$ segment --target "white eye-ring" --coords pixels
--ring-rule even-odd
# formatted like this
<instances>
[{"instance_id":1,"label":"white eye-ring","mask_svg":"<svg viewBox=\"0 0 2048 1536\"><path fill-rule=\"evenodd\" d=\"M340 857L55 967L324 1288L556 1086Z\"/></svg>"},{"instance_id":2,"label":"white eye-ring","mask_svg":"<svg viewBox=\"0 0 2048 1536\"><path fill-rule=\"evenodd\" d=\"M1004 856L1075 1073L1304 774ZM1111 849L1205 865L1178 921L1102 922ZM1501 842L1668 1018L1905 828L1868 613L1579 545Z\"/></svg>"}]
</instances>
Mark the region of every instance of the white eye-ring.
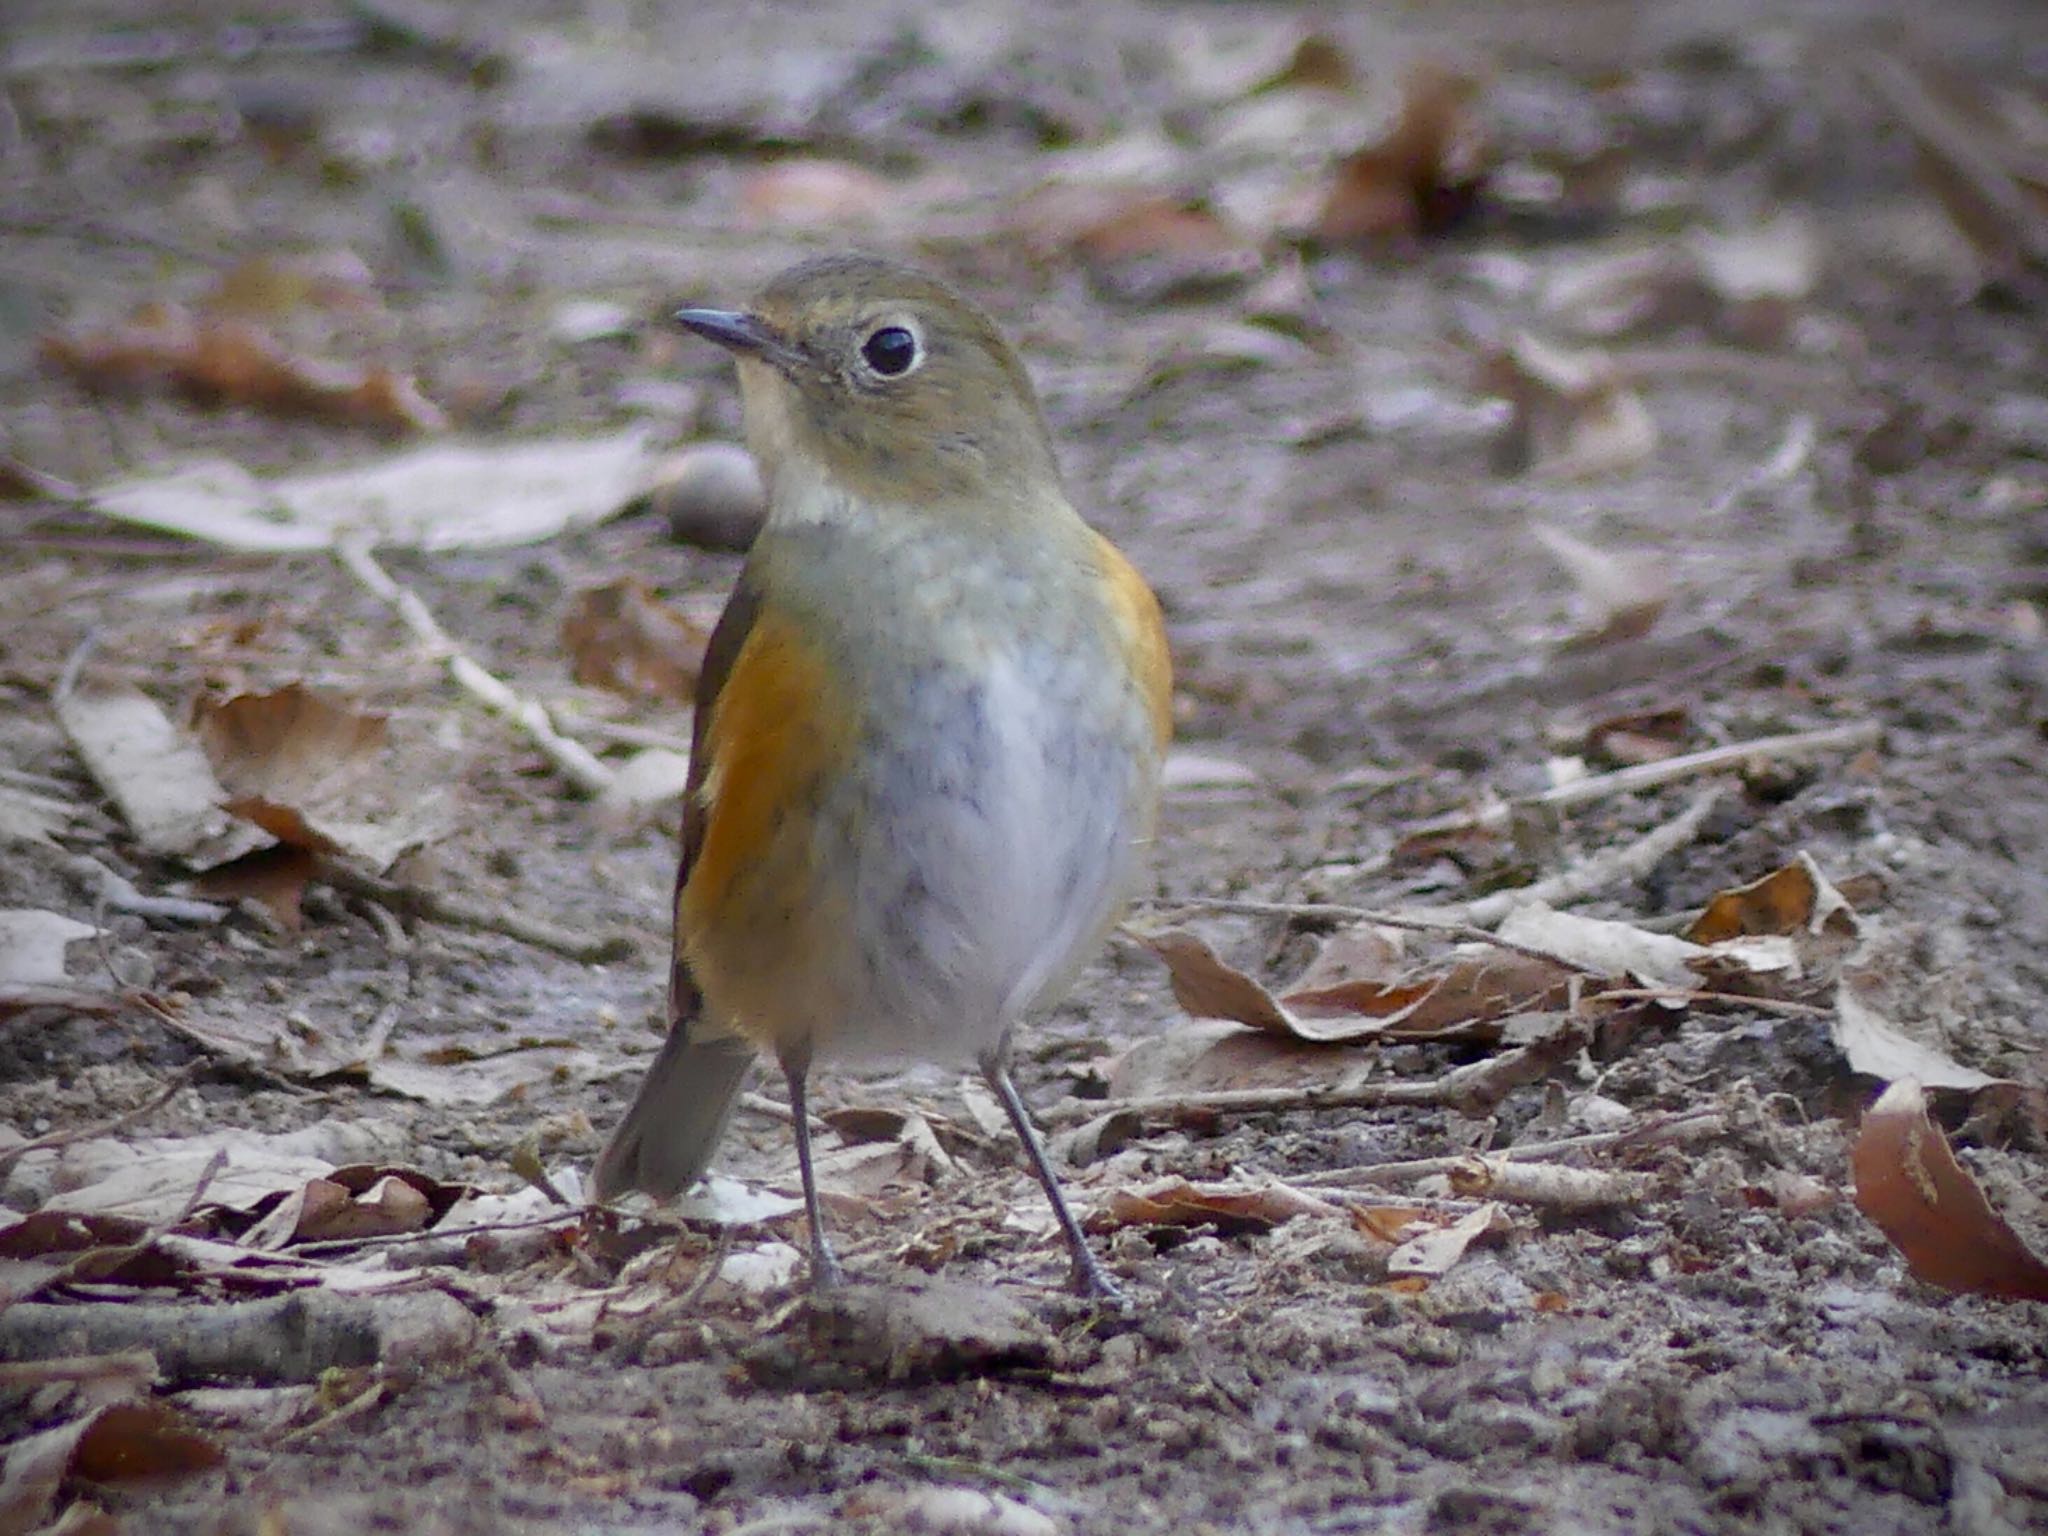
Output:
<instances>
[{"instance_id":1,"label":"white eye-ring","mask_svg":"<svg viewBox=\"0 0 2048 1536\"><path fill-rule=\"evenodd\" d=\"M898 378L914 370L924 360L924 349L918 332L908 324L892 320L874 328L861 343L860 354L867 367L877 376L886 379Z\"/></svg>"}]
</instances>

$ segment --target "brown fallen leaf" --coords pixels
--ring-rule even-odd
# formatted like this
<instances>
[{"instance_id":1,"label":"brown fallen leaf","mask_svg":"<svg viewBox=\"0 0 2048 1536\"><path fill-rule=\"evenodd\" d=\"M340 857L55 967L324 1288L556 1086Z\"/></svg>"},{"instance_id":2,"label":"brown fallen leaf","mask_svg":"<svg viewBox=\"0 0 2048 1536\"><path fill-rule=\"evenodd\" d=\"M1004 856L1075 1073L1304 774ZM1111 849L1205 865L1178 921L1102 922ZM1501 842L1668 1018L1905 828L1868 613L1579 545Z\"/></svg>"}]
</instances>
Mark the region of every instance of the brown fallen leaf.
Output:
<instances>
[{"instance_id":1,"label":"brown fallen leaf","mask_svg":"<svg viewBox=\"0 0 2048 1536\"><path fill-rule=\"evenodd\" d=\"M181 1476L220 1465L225 1456L215 1441L189 1428L181 1415L168 1404L142 1399L106 1405L69 1423L20 1440L8 1448L0 1474L0 1513L9 1531L27 1532L41 1527L54 1510L59 1490L70 1480L105 1483Z\"/></svg>"},{"instance_id":2,"label":"brown fallen leaf","mask_svg":"<svg viewBox=\"0 0 2048 1536\"><path fill-rule=\"evenodd\" d=\"M318 855L351 857L378 874L428 839L437 808L431 798L394 808L387 788L372 782L386 738L386 717L360 708L347 697L294 683L270 692L198 699L193 708L194 730L227 793L226 809L290 847ZM284 867L274 861L256 865L260 885Z\"/></svg>"},{"instance_id":3,"label":"brown fallen leaf","mask_svg":"<svg viewBox=\"0 0 2048 1536\"><path fill-rule=\"evenodd\" d=\"M305 307L361 312L382 308L371 269L355 252L339 249L303 256L260 254L252 256L223 271L203 305L209 313L253 318L274 317Z\"/></svg>"},{"instance_id":4,"label":"brown fallen leaf","mask_svg":"<svg viewBox=\"0 0 2048 1536\"><path fill-rule=\"evenodd\" d=\"M1496 452L1501 468L1510 472L1529 471L1555 478L1588 478L1631 468L1649 459L1658 441L1656 426L1637 391L1624 382L1612 361L1596 351L1568 352L1524 333L1481 360L1480 387L1509 401L1514 413Z\"/></svg>"},{"instance_id":5,"label":"brown fallen leaf","mask_svg":"<svg viewBox=\"0 0 2048 1536\"><path fill-rule=\"evenodd\" d=\"M1300 1216L1343 1216L1344 1208L1312 1193L1276 1181L1260 1184L1196 1184L1180 1178L1170 1178L1133 1190L1112 1192L1103 1210L1087 1223L1092 1230L1100 1231L1128 1225L1175 1226L1214 1226L1225 1232L1262 1232Z\"/></svg>"},{"instance_id":6,"label":"brown fallen leaf","mask_svg":"<svg viewBox=\"0 0 2048 1536\"><path fill-rule=\"evenodd\" d=\"M1693 943L1710 945L1745 936L1800 935L1827 935L1846 940L1854 938L1860 926L1854 910L1822 873L1810 856L1802 852L1793 862L1750 884L1718 892L1687 928L1684 936Z\"/></svg>"},{"instance_id":7,"label":"brown fallen leaf","mask_svg":"<svg viewBox=\"0 0 2048 1536\"><path fill-rule=\"evenodd\" d=\"M623 694L659 697L686 704L692 701L709 637L708 632L660 599L643 580L630 576L575 594L562 621L561 636L576 683L604 687Z\"/></svg>"},{"instance_id":8,"label":"brown fallen leaf","mask_svg":"<svg viewBox=\"0 0 2048 1536\"><path fill-rule=\"evenodd\" d=\"M299 932L304 924L302 905L305 888L321 873L319 859L304 847L281 843L253 852L201 873L193 882L193 889L205 897L233 902L247 899L259 902L287 932Z\"/></svg>"},{"instance_id":9,"label":"brown fallen leaf","mask_svg":"<svg viewBox=\"0 0 2048 1536\"><path fill-rule=\"evenodd\" d=\"M283 416L300 416L394 433L439 432L450 426L447 418L411 378L384 367L368 368L292 354L263 329L239 318L197 315L174 306L147 305L120 328L46 336L39 346L43 357L93 391L174 390L207 405L241 405Z\"/></svg>"},{"instance_id":10,"label":"brown fallen leaf","mask_svg":"<svg viewBox=\"0 0 2048 1536\"><path fill-rule=\"evenodd\" d=\"M1375 244L1392 238L1440 235L1452 231L1473 215L1483 195L1492 159L1490 138L1475 109L1481 86L1475 78L1430 63L1415 70L1404 83L1400 112L1385 137L1342 161L1312 229L1315 239L1331 245Z\"/></svg>"},{"instance_id":11,"label":"brown fallen leaf","mask_svg":"<svg viewBox=\"0 0 2048 1536\"><path fill-rule=\"evenodd\" d=\"M1404 980L1377 979L1322 980L1277 996L1251 977L1227 963L1199 936L1181 929L1141 936L1140 941L1167 965L1176 1000L1196 1017L1226 1019L1275 1035L1319 1043L1346 1043L1376 1038L1497 1040L1508 1016L1557 1008L1566 997L1573 973L1561 965L1483 945L1455 951L1448 963L1430 973Z\"/></svg>"},{"instance_id":12,"label":"brown fallen leaf","mask_svg":"<svg viewBox=\"0 0 2048 1536\"><path fill-rule=\"evenodd\" d=\"M1918 1082L1893 1082L1865 1114L1852 1155L1856 1204L1899 1250L1915 1277L1943 1288L2013 1300L2048 1300L2048 1263L2030 1250L1990 1205L1978 1183L1955 1158L1942 1131L1927 1113L1925 1095Z\"/></svg>"}]
</instances>

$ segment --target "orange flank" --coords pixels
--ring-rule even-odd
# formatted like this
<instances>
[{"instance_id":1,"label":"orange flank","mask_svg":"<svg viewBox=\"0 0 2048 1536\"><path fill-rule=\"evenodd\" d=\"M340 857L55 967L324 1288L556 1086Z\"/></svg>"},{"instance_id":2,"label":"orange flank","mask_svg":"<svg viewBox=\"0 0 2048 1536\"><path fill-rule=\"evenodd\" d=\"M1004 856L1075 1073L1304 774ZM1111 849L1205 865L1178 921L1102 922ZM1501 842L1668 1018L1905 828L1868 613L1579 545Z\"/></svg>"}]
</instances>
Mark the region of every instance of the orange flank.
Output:
<instances>
[{"instance_id":1,"label":"orange flank","mask_svg":"<svg viewBox=\"0 0 2048 1536\"><path fill-rule=\"evenodd\" d=\"M1160 750L1164 752L1172 737L1172 684L1170 655L1160 606L1151 588L1115 545L1097 533L1097 553L1118 630L1118 641L1145 697Z\"/></svg>"},{"instance_id":2,"label":"orange flank","mask_svg":"<svg viewBox=\"0 0 2048 1536\"><path fill-rule=\"evenodd\" d=\"M704 838L678 902L682 931L694 938L742 917L734 908L748 905L750 891L804 891L811 888L808 866L814 852L794 835L806 826L821 783L843 774L853 735L853 721L833 707L841 692L828 662L802 632L764 608L754 621L714 701L701 744L709 763L698 793L705 820ZM693 961L699 958L700 944L691 943Z\"/></svg>"}]
</instances>

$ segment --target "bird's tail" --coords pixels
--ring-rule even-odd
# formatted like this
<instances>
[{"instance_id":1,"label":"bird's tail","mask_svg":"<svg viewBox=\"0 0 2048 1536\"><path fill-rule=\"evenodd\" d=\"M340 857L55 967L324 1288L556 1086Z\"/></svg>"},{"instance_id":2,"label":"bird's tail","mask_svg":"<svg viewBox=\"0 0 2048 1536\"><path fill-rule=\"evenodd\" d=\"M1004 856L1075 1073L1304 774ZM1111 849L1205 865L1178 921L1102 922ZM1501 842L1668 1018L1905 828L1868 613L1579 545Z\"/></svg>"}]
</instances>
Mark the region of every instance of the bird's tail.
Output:
<instances>
[{"instance_id":1,"label":"bird's tail","mask_svg":"<svg viewBox=\"0 0 2048 1536\"><path fill-rule=\"evenodd\" d=\"M638 1190L663 1200L680 1193L702 1176L719 1142L756 1052L744 1042L729 1036L691 1037L691 1019L676 1022L626 1115L599 1158L593 1174L593 1195L602 1202Z\"/></svg>"}]
</instances>

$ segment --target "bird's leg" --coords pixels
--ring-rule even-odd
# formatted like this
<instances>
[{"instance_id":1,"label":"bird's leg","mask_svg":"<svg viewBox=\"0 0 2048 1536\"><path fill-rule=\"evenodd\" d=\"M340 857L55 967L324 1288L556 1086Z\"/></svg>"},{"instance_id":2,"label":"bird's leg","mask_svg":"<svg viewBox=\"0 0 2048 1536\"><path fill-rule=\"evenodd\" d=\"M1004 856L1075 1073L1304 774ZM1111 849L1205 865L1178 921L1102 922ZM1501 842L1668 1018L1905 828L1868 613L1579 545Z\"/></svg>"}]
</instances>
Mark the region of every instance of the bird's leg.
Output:
<instances>
[{"instance_id":1,"label":"bird's leg","mask_svg":"<svg viewBox=\"0 0 2048 1536\"><path fill-rule=\"evenodd\" d=\"M795 1131L795 1140L810 1237L810 1267L813 1290L825 1290L844 1284L845 1274L832 1251L823 1222L821 1205L814 1175L807 1105L807 1076L811 1054L807 1045L782 1053L780 1060L785 1077Z\"/></svg>"},{"instance_id":2,"label":"bird's leg","mask_svg":"<svg viewBox=\"0 0 2048 1536\"><path fill-rule=\"evenodd\" d=\"M1035 1174L1047 1196L1071 1254L1071 1285L1078 1294L1108 1300L1121 1300L1121 1294L1090 1249L1080 1227L1069 1208L1055 1172L1011 1076L1003 1046L999 1046L980 1057L979 1065L985 1080L999 1099L1024 1147Z\"/></svg>"}]
</instances>

